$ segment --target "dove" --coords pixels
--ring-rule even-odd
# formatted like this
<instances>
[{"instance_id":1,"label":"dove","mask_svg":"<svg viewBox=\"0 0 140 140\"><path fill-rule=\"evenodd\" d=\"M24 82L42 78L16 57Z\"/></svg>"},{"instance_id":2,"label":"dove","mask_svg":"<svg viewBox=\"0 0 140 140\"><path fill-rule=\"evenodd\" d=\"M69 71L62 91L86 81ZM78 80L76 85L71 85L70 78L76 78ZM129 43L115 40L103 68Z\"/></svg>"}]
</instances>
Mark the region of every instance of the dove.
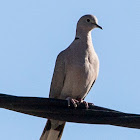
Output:
<instances>
[{"instance_id":1,"label":"dove","mask_svg":"<svg viewBox=\"0 0 140 140\"><path fill-rule=\"evenodd\" d=\"M102 27L98 25L98 21L96 17L92 15L85 15L81 17L77 23L76 34L74 41L69 45L70 46L58 54L56 61L53 75L51 84L50 89L49 97L52 98L61 99L65 99L70 101L74 104L78 101L83 101L85 97L86 97L97 78L98 77L99 69L99 60L97 55L93 46L91 34L92 29L97 28L103 29L102 28ZM60 140L63 132L64 128L66 122L55 120L49 119L47 122L43 132L40 138L40 140Z\"/></svg>"}]
</instances>

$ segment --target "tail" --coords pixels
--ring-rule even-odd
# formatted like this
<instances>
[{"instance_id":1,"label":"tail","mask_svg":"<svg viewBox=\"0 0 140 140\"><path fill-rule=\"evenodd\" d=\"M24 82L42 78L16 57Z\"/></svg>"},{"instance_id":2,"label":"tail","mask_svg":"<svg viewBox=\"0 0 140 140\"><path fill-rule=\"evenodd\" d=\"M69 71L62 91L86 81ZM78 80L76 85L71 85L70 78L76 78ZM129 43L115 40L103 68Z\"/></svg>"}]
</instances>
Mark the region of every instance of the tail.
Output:
<instances>
[{"instance_id":1,"label":"tail","mask_svg":"<svg viewBox=\"0 0 140 140\"><path fill-rule=\"evenodd\" d=\"M40 138L40 140L61 140L61 138L64 128L66 122L59 121L55 120L48 120L42 134Z\"/></svg>"}]
</instances>

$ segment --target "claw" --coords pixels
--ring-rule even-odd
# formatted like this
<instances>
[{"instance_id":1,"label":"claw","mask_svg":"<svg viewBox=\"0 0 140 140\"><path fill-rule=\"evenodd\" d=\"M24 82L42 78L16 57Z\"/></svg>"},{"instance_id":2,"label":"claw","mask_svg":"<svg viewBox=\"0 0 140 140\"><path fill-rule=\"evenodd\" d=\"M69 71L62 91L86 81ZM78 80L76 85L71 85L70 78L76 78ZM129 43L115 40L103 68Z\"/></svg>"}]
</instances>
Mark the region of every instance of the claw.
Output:
<instances>
[{"instance_id":1,"label":"claw","mask_svg":"<svg viewBox=\"0 0 140 140\"><path fill-rule=\"evenodd\" d=\"M85 101L82 102L85 104L86 109L90 108L89 107L88 103Z\"/></svg>"},{"instance_id":2,"label":"claw","mask_svg":"<svg viewBox=\"0 0 140 140\"><path fill-rule=\"evenodd\" d=\"M80 98L76 99L81 103L84 103L87 110L89 107L88 102L87 102Z\"/></svg>"},{"instance_id":3,"label":"claw","mask_svg":"<svg viewBox=\"0 0 140 140\"><path fill-rule=\"evenodd\" d=\"M76 109L77 105L77 104L79 101L75 99L70 98L72 97L67 97L66 100L68 100L68 107L70 107L70 103L72 103Z\"/></svg>"},{"instance_id":4,"label":"claw","mask_svg":"<svg viewBox=\"0 0 140 140\"><path fill-rule=\"evenodd\" d=\"M70 104L71 102L76 109L77 107L80 103L83 103L85 106L87 110L89 107L88 102L87 102L80 98L76 99L70 98L72 97L67 97L66 100L68 100L68 107L70 107Z\"/></svg>"}]
</instances>

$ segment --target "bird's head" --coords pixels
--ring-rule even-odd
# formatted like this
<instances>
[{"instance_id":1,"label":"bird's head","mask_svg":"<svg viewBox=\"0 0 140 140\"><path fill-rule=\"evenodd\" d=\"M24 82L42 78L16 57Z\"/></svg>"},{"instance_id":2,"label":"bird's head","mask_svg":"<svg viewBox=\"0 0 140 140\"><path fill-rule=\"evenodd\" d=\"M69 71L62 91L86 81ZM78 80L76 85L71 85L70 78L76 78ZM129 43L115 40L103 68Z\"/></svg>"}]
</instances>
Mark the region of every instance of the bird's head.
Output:
<instances>
[{"instance_id":1,"label":"bird's head","mask_svg":"<svg viewBox=\"0 0 140 140\"><path fill-rule=\"evenodd\" d=\"M98 21L96 17L92 15L86 15L82 16L79 20L77 24L77 28L84 29L82 30L90 31L95 28L99 28L102 29L102 27L98 25Z\"/></svg>"}]
</instances>

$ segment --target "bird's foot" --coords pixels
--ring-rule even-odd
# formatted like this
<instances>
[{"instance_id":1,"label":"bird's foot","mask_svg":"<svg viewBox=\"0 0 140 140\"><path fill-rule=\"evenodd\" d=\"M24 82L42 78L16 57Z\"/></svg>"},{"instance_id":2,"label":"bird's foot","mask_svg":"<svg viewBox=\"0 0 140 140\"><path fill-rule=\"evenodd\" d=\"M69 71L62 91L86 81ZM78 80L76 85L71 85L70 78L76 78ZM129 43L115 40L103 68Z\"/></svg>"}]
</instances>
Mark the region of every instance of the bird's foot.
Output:
<instances>
[{"instance_id":1,"label":"bird's foot","mask_svg":"<svg viewBox=\"0 0 140 140\"><path fill-rule=\"evenodd\" d=\"M87 110L89 107L88 102L87 102L80 98L74 99L70 97L67 97L66 100L68 100L68 106L69 108L71 103L72 103L75 109L76 108L77 108L78 105L83 104L84 104Z\"/></svg>"},{"instance_id":2,"label":"bird's foot","mask_svg":"<svg viewBox=\"0 0 140 140\"><path fill-rule=\"evenodd\" d=\"M72 103L75 109L78 105L79 101L70 97L67 97L66 100L68 100L68 106L69 108L71 103Z\"/></svg>"},{"instance_id":3,"label":"bird's foot","mask_svg":"<svg viewBox=\"0 0 140 140\"><path fill-rule=\"evenodd\" d=\"M87 110L89 107L88 102L87 102L80 98L76 99L80 102L78 103L83 103L85 106Z\"/></svg>"}]
</instances>

